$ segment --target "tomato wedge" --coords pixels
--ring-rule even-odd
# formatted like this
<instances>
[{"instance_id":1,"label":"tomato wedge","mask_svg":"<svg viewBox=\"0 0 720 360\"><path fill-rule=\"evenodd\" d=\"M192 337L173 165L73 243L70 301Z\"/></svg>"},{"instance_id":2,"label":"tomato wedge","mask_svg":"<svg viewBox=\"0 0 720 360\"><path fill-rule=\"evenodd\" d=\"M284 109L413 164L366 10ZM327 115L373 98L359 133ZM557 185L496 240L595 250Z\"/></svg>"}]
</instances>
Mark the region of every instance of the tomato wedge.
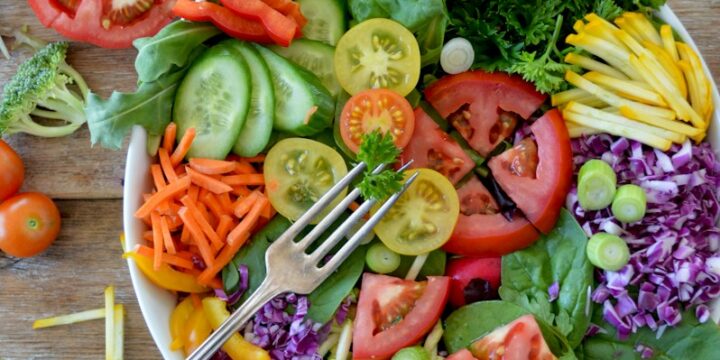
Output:
<instances>
[{"instance_id":1,"label":"tomato wedge","mask_svg":"<svg viewBox=\"0 0 720 360\"><path fill-rule=\"evenodd\" d=\"M476 178L472 178L458 190L458 196L460 200L460 215L453 233L450 239L442 248L448 252L470 256L501 256L528 246L538 238L538 233L530 223L519 215L515 215L512 221L508 221L499 211L498 205L483 184Z\"/></svg>"},{"instance_id":2,"label":"tomato wedge","mask_svg":"<svg viewBox=\"0 0 720 360\"><path fill-rule=\"evenodd\" d=\"M536 91L534 87L520 78L503 73L488 73L481 71L471 71L453 75L445 76L429 86L424 92L427 99L438 111L442 117L448 119L451 123L467 141L469 145L483 156L487 156L496 146L512 133L520 118L527 119L536 111L545 100L546 96Z\"/></svg>"},{"instance_id":3,"label":"tomato wedge","mask_svg":"<svg viewBox=\"0 0 720 360\"><path fill-rule=\"evenodd\" d=\"M352 96L345 105L342 111L340 119L340 132L345 143L353 152L358 153L363 135L378 130L384 133L389 133L397 147L403 149L408 143L413 133L415 120L412 108L407 100L392 90L384 89L369 89Z\"/></svg>"},{"instance_id":4,"label":"tomato wedge","mask_svg":"<svg viewBox=\"0 0 720 360\"><path fill-rule=\"evenodd\" d=\"M501 257L463 257L459 258L452 258L448 262L445 274L451 278L451 285L449 301L452 306L459 307L471 302L496 299L498 294L497 292L500 285L501 275Z\"/></svg>"},{"instance_id":5,"label":"tomato wedge","mask_svg":"<svg viewBox=\"0 0 720 360\"><path fill-rule=\"evenodd\" d=\"M40 21L44 26L53 28L62 35L74 40L89 42L95 45L107 48L126 48L131 46L133 40L142 37L152 36L173 19L171 11L174 0L131 0L120 2L105 0L28 0L29 4Z\"/></svg>"},{"instance_id":6,"label":"tomato wedge","mask_svg":"<svg viewBox=\"0 0 720 360\"><path fill-rule=\"evenodd\" d=\"M413 135L400 157L401 165L413 160L412 168L430 168L442 174L455 184L474 168L475 164L472 160L463 150L460 145L438 126L421 108L416 108L415 113L415 126Z\"/></svg>"},{"instance_id":7,"label":"tomato wedge","mask_svg":"<svg viewBox=\"0 0 720 360\"><path fill-rule=\"evenodd\" d=\"M534 145L532 141L524 141L500 155L490 160L488 165L500 186L516 203L527 219L542 233L549 233L554 226L571 185L573 167L571 146L567 129L559 111L554 108L532 124L530 128L535 139L537 155L533 157ZM526 164L532 168L536 157L538 162L535 171L527 172Z\"/></svg>"},{"instance_id":8,"label":"tomato wedge","mask_svg":"<svg viewBox=\"0 0 720 360\"><path fill-rule=\"evenodd\" d=\"M427 282L416 282L383 275L366 273L363 277L353 335L353 359L388 359L401 349L418 342L435 324L443 311L448 295L450 281L449 277L429 277Z\"/></svg>"},{"instance_id":9,"label":"tomato wedge","mask_svg":"<svg viewBox=\"0 0 720 360\"><path fill-rule=\"evenodd\" d=\"M510 323L495 330L481 339L475 342L470 346L470 350L473 356L479 360L491 359L506 360L524 359L529 360L554 360L556 358L550 350L543 337L539 327L535 319L532 315L525 315Z\"/></svg>"}]
</instances>

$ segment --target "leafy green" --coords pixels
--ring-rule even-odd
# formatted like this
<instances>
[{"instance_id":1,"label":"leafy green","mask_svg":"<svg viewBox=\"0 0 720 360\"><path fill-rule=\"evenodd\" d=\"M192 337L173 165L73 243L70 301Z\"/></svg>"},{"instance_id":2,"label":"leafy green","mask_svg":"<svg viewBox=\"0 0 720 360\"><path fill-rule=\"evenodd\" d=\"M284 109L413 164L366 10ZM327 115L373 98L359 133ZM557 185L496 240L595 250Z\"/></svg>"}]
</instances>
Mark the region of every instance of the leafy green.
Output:
<instances>
[{"instance_id":1,"label":"leafy green","mask_svg":"<svg viewBox=\"0 0 720 360\"><path fill-rule=\"evenodd\" d=\"M562 59L570 47L556 43L558 39L563 39L572 32L572 23L593 11L608 19L612 19L625 10L632 11L647 11L665 4L665 0L530 0L447 0L450 22L446 36L450 38L460 36L469 40L473 45L476 57L473 67L491 71L503 71L520 74L527 80L533 82L540 91L548 93L564 89L568 86L562 79L566 68L562 63Z\"/></svg>"},{"instance_id":2,"label":"leafy green","mask_svg":"<svg viewBox=\"0 0 720 360\"><path fill-rule=\"evenodd\" d=\"M539 319L557 328L562 335L566 336L573 349L580 344L590 323L590 314L585 311L589 307L588 290L593 284L592 272L593 268L585 254L587 239L586 235L570 213L563 209L557 224L551 233L542 236L539 240L529 247L502 257L501 286L498 293L502 299L516 304L530 311ZM553 302L549 301L548 288L555 283L559 284L559 297Z\"/></svg>"},{"instance_id":3,"label":"leafy green","mask_svg":"<svg viewBox=\"0 0 720 360\"><path fill-rule=\"evenodd\" d=\"M591 360L607 359L609 354L613 354L613 359L624 360L630 360L641 359L641 354L635 349L639 345L649 347L653 352L652 359L678 360L691 358L697 360L717 359L717 346L720 342L720 327L711 321L703 324L699 323L693 311L687 311L682 314L682 321L674 327L668 327L659 339L656 332L646 327L640 328L636 332L629 335L626 340L618 340L614 327L603 320L602 315L602 308L597 308L593 316L593 323L600 324L605 331L584 341L582 349L585 360Z\"/></svg>"},{"instance_id":4,"label":"leafy green","mask_svg":"<svg viewBox=\"0 0 720 360\"><path fill-rule=\"evenodd\" d=\"M153 37L139 38L133 41L133 46L139 51L135 61L135 66L139 82L152 82L164 75L186 66L191 59L190 54L201 44L220 33L219 29L209 23L181 21L171 22Z\"/></svg>"},{"instance_id":5,"label":"leafy green","mask_svg":"<svg viewBox=\"0 0 720 360\"><path fill-rule=\"evenodd\" d=\"M418 275L418 279L422 280L428 276L441 276L445 274L445 270L447 258L447 254L441 250L435 250L430 252L425 262ZM416 257L414 256L401 256L401 262L398 268L393 272L390 275L402 278L406 276Z\"/></svg>"},{"instance_id":6,"label":"leafy green","mask_svg":"<svg viewBox=\"0 0 720 360\"><path fill-rule=\"evenodd\" d=\"M400 150L394 143L392 137L388 134L384 134L377 130L364 135L357 155L357 159L366 164L366 168L363 180L356 186L360 189L362 196L366 199L383 199L390 195L399 191L402 187L403 176L401 172L396 172L389 169L384 170L376 174L372 173L375 168L382 164L394 164L400 154Z\"/></svg>"},{"instance_id":7,"label":"leafy green","mask_svg":"<svg viewBox=\"0 0 720 360\"><path fill-rule=\"evenodd\" d=\"M351 292L363 272L367 247L363 246L356 250L341 264L339 268L308 296L310 306L307 315L312 320L317 323L326 323L331 320L336 311L344 300Z\"/></svg>"}]
</instances>

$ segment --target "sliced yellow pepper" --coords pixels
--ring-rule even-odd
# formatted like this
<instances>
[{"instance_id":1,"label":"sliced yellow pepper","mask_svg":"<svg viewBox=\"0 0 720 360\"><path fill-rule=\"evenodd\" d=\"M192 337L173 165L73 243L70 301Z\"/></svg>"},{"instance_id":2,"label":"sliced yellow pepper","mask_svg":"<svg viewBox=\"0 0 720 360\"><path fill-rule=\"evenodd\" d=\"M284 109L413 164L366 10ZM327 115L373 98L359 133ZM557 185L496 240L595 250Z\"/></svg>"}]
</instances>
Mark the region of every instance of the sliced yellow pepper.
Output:
<instances>
[{"instance_id":1,"label":"sliced yellow pepper","mask_svg":"<svg viewBox=\"0 0 720 360\"><path fill-rule=\"evenodd\" d=\"M187 297L175 307L170 317L170 328L171 336L173 340L170 346L170 350L177 350L182 349L185 344L185 332L186 325L194 309L193 303L191 298Z\"/></svg>"},{"instance_id":2,"label":"sliced yellow pepper","mask_svg":"<svg viewBox=\"0 0 720 360\"><path fill-rule=\"evenodd\" d=\"M224 344L223 349L233 360L271 360L267 351L249 342L238 334L233 334L231 338ZM206 297L202 302L207 317L211 324L213 329L217 329L230 315L226 307L225 302L216 297Z\"/></svg>"},{"instance_id":3,"label":"sliced yellow pepper","mask_svg":"<svg viewBox=\"0 0 720 360\"><path fill-rule=\"evenodd\" d=\"M169 265L162 263L159 270L154 270L152 259L138 254L133 251L129 251L122 256L132 258L140 269L152 282L161 287L169 290L178 291L189 293L202 293L210 290L206 287L198 284L194 276L174 270Z\"/></svg>"}]
</instances>

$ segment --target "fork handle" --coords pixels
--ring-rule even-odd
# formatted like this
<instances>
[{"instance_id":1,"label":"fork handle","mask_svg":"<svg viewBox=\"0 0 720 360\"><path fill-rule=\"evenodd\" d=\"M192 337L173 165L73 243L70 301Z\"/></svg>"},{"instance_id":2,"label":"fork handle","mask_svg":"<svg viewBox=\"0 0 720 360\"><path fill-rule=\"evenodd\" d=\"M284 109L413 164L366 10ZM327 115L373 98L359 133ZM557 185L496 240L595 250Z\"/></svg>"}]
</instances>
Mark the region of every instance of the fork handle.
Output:
<instances>
[{"instance_id":1,"label":"fork handle","mask_svg":"<svg viewBox=\"0 0 720 360\"><path fill-rule=\"evenodd\" d=\"M214 331L210 335L187 359L190 360L208 360L215 354L230 337L238 332L263 305L283 292L266 277L266 278L251 296Z\"/></svg>"}]
</instances>

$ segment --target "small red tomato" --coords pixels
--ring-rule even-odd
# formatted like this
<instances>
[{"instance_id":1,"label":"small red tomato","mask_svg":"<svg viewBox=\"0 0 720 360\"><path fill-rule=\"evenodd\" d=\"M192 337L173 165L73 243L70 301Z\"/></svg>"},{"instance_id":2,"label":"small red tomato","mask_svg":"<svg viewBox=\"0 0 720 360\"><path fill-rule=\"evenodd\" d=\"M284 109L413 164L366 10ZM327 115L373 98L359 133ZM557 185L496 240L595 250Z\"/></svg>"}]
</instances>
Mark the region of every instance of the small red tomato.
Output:
<instances>
[{"instance_id":1,"label":"small red tomato","mask_svg":"<svg viewBox=\"0 0 720 360\"><path fill-rule=\"evenodd\" d=\"M61 223L60 213L51 199L41 193L22 193L8 199L0 205L0 249L11 256L20 257L31 257L43 251L51 245L59 234Z\"/></svg>"},{"instance_id":2,"label":"small red tomato","mask_svg":"<svg viewBox=\"0 0 720 360\"><path fill-rule=\"evenodd\" d=\"M19 155L6 143L0 139L0 202L13 195L19 190L23 182L25 169L22 161Z\"/></svg>"},{"instance_id":3,"label":"small red tomato","mask_svg":"<svg viewBox=\"0 0 720 360\"><path fill-rule=\"evenodd\" d=\"M451 278L449 303L455 307L460 307L469 302L473 302L481 300L488 300L497 298L497 290L500 286L501 268L501 257L495 257L479 258L475 257L450 258L445 274Z\"/></svg>"}]
</instances>

